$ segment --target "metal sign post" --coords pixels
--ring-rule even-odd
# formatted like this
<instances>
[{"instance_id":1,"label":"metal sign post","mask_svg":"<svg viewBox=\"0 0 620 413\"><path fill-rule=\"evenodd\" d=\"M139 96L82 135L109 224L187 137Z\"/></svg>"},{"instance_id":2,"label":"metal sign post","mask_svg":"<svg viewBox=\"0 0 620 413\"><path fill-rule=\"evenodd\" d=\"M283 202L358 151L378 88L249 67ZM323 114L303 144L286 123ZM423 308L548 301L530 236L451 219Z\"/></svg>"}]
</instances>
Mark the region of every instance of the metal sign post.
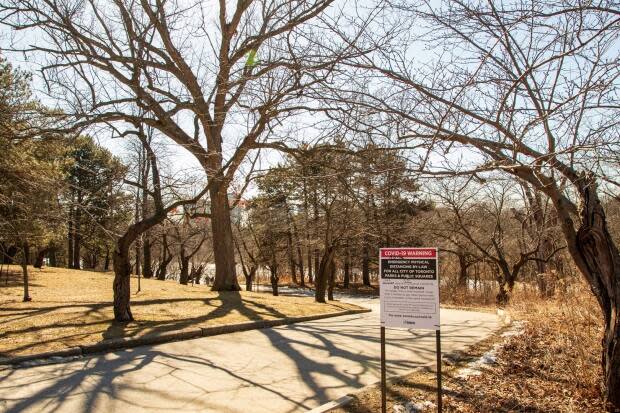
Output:
<instances>
[{"instance_id":1,"label":"metal sign post","mask_svg":"<svg viewBox=\"0 0 620 413\"><path fill-rule=\"evenodd\" d=\"M380 284L381 358L381 395L382 413L386 413L387 407L385 332L386 327L435 330L436 334L437 374L437 406L438 412L442 412L441 347L440 322L439 281L437 248L381 248L380 253Z\"/></svg>"},{"instance_id":2,"label":"metal sign post","mask_svg":"<svg viewBox=\"0 0 620 413\"><path fill-rule=\"evenodd\" d=\"M441 413L442 411L442 368L441 345L441 337L440 330L436 330L436 345L437 365L436 369L437 379L437 411Z\"/></svg>"},{"instance_id":3,"label":"metal sign post","mask_svg":"<svg viewBox=\"0 0 620 413\"><path fill-rule=\"evenodd\" d=\"M382 409L382 413L386 413L386 366L385 359L386 361L385 352L385 327L382 326L381 328L381 391Z\"/></svg>"}]
</instances>

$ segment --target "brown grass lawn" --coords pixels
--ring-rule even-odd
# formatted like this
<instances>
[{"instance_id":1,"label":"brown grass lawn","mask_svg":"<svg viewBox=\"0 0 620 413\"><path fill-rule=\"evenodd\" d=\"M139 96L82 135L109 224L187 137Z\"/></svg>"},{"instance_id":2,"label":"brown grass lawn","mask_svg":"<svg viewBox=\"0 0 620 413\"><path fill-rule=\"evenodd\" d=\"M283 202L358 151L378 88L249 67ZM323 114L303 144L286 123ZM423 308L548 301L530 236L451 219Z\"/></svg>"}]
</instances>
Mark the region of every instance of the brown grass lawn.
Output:
<instances>
[{"instance_id":1,"label":"brown grass lawn","mask_svg":"<svg viewBox=\"0 0 620 413\"><path fill-rule=\"evenodd\" d=\"M33 302L21 303L23 291L18 266L12 266L7 283L4 274L0 278L0 356L15 356L63 349L83 344L92 344L107 339L122 337L138 337L146 334L185 328L237 323L252 320L261 320L332 312L359 307L335 301L329 304L318 304L309 298L287 297L274 297L266 293L239 292L212 293L209 287L201 285L184 286L174 282L142 279L140 292L136 294L137 278L132 279L132 311L136 321L125 325L114 323L112 304L112 273L104 273L56 268L30 269L30 292Z\"/></svg>"}]
</instances>

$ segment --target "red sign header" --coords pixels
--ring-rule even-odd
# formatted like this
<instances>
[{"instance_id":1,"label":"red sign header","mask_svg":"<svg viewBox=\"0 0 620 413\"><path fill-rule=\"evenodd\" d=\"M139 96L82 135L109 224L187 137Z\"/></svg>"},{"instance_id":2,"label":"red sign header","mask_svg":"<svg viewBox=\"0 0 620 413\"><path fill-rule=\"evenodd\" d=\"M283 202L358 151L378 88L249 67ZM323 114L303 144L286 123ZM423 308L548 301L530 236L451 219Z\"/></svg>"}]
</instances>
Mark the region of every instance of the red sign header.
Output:
<instances>
[{"instance_id":1,"label":"red sign header","mask_svg":"<svg viewBox=\"0 0 620 413\"><path fill-rule=\"evenodd\" d=\"M380 258L408 258L412 259L419 258L437 258L437 250L434 248L381 248L380 251Z\"/></svg>"}]
</instances>

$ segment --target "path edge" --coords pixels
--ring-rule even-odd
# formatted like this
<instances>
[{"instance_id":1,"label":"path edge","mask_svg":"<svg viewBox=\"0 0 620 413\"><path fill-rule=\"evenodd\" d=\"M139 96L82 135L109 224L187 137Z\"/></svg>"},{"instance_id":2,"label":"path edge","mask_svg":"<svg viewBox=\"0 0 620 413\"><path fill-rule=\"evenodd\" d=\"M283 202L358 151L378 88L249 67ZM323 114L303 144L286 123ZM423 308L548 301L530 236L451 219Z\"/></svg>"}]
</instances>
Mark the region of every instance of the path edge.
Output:
<instances>
[{"instance_id":1,"label":"path edge","mask_svg":"<svg viewBox=\"0 0 620 413\"><path fill-rule=\"evenodd\" d=\"M252 330L269 328L286 325L335 317L368 313L373 310L365 308L360 308L305 316L289 317L275 319L251 321L233 324L224 324L202 327L193 327L147 335L135 338L127 337L104 340L98 343L77 346L57 351L46 352L20 356L0 358L0 366L17 366L23 363L45 360L49 362L61 362L65 359L104 353L147 345L152 345L219 335Z\"/></svg>"},{"instance_id":2,"label":"path edge","mask_svg":"<svg viewBox=\"0 0 620 413\"><path fill-rule=\"evenodd\" d=\"M350 392L343 396L306 411L306 413L327 413L338 408L346 406L354 400L355 396L373 388L381 385L381 379ZM406 372L392 376L386 378L386 384L392 384L414 373L422 371L427 372L432 372L436 362L433 361L416 367ZM467 353L482 340L469 344L460 349L444 353L442 351L442 365L445 359L451 359L457 357L461 357L462 353ZM505 319L498 312L498 327L493 331L491 335L496 335L501 329L511 325L513 321L509 318Z\"/></svg>"}]
</instances>

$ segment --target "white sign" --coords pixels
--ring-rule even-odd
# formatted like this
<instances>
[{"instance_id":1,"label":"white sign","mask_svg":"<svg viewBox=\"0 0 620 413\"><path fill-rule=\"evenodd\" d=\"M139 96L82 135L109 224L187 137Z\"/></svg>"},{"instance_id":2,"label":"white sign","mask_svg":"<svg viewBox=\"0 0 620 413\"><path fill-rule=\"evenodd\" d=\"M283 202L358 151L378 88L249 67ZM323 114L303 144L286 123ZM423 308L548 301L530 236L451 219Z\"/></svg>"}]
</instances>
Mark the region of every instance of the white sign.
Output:
<instances>
[{"instance_id":1,"label":"white sign","mask_svg":"<svg viewBox=\"0 0 620 413\"><path fill-rule=\"evenodd\" d=\"M381 326L399 328L440 330L440 310L439 293L437 248L381 248L380 253L380 314Z\"/></svg>"}]
</instances>

